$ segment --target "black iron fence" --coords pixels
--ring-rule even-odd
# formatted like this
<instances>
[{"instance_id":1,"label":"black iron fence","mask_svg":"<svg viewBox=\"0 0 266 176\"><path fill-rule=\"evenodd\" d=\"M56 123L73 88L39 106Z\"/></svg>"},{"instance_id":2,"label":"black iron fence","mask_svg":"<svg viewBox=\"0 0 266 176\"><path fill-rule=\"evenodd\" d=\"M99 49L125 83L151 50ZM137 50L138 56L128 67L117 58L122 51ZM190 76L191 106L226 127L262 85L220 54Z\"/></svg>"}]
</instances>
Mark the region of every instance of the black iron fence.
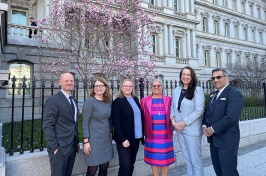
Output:
<instances>
[{"instance_id":1,"label":"black iron fence","mask_svg":"<svg viewBox=\"0 0 266 176\"><path fill-rule=\"evenodd\" d=\"M14 77L10 81L9 87L1 87L0 91L6 91L7 97L0 99L2 105L9 104L5 106L5 111L9 111L10 113L5 113L7 117L1 116L0 120L1 122L1 118L9 118L8 122L3 124L3 146L11 156L16 152L23 154L26 149L33 153L35 149L43 150L45 143L43 137L43 133L41 128L43 116L43 108L45 99L61 89L53 78L49 80L44 79L37 81L34 77L30 82L24 77L23 79L19 80ZM241 121L261 118L265 118L265 104L266 88L265 83L254 85L237 84L231 83L236 89L240 90L244 97L245 101L244 108L241 114ZM88 81L75 78L75 90L73 90L72 94L78 101L78 107L81 108L82 104L88 96L92 86L93 80ZM149 82L142 79L135 80L135 90L139 98L149 95L151 92ZM176 81L172 81L165 80L164 85L163 94L172 96L174 89L180 84ZM215 89L212 83L208 81L203 81L198 84L204 89L206 100L210 93ZM120 80L109 80L111 91L114 97L120 86ZM81 118L79 118L79 124L81 127ZM1 96L6 93L1 92ZM80 134L80 139L82 138Z\"/></svg>"}]
</instances>

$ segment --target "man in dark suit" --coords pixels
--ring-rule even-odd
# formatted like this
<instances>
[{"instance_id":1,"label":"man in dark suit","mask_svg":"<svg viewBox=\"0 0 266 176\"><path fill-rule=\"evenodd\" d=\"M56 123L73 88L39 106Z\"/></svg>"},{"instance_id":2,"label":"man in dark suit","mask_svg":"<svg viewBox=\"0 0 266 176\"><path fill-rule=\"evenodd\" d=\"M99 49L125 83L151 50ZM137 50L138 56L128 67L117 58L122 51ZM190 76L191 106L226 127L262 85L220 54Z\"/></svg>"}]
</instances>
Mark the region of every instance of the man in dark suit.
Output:
<instances>
[{"instance_id":1,"label":"man in dark suit","mask_svg":"<svg viewBox=\"0 0 266 176\"><path fill-rule=\"evenodd\" d=\"M74 164L76 153L78 150L78 140L77 125L78 111L77 106L71 95L70 96L71 91L74 87L74 79L71 73L65 73L60 76L59 84L61 87L61 91L50 97L46 101L44 106L44 110L43 123L42 127L46 141L48 154L50 159L51 173L52 176L71 176Z\"/></svg>"},{"instance_id":2,"label":"man in dark suit","mask_svg":"<svg viewBox=\"0 0 266 176\"><path fill-rule=\"evenodd\" d=\"M210 144L210 149L212 161L215 172L217 176L238 176L239 174L237 170L237 157L239 145L240 138L239 121L240 115L244 105L242 94L237 90L233 87L229 85L229 81L228 74L226 70L221 68L217 68L212 70L212 76L211 78L217 90L211 93L208 100L208 104L207 109L204 116L202 125L204 133L207 137Z\"/></svg>"}]
</instances>

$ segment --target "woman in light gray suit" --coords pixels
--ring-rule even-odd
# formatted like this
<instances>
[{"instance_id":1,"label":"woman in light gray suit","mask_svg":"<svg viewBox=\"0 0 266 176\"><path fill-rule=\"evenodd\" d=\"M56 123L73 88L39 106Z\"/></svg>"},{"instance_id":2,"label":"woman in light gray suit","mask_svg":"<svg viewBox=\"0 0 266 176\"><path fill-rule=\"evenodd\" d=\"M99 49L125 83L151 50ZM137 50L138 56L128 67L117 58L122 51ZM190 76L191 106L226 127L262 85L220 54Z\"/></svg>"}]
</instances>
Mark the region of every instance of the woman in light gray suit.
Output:
<instances>
[{"instance_id":1,"label":"woman in light gray suit","mask_svg":"<svg viewBox=\"0 0 266 176\"><path fill-rule=\"evenodd\" d=\"M181 86L177 87L174 92L173 99L171 106L171 115L172 123L177 133L178 142L180 146L181 151L186 163L187 175L190 176L204 176L203 167L201 151L201 141L202 137L201 116L204 111L204 93L202 88L197 85L197 78L195 72L192 68L187 66L182 69L180 73L180 80Z\"/></svg>"}]
</instances>

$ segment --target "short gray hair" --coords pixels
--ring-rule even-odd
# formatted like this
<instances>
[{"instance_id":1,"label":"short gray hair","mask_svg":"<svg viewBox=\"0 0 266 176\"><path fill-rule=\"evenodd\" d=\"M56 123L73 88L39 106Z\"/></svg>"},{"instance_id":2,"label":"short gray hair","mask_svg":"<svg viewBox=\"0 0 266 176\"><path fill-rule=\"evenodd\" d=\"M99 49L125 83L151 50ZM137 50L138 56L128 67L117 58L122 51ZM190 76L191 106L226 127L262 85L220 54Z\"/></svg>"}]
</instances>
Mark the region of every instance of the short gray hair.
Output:
<instances>
[{"instance_id":1,"label":"short gray hair","mask_svg":"<svg viewBox=\"0 0 266 176\"><path fill-rule=\"evenodd\" d=\"M162 85L160 86L163 86L163 83L161 79L159 78L154 78L156 79L152 80L150 85L152 86L154 82L158 82Z\"/></svg>"},{"instance_id":2,"label":"short gray hair","mask_svg":"<svg viewBox=\"0 0 266 176\"><path fill-rule=\"evenodd\" d=\"M228 72L223 68L216 68L212 70L212 73L219 71L222 71L223 75L228 77Z\"/></svg>"}]
</instances>

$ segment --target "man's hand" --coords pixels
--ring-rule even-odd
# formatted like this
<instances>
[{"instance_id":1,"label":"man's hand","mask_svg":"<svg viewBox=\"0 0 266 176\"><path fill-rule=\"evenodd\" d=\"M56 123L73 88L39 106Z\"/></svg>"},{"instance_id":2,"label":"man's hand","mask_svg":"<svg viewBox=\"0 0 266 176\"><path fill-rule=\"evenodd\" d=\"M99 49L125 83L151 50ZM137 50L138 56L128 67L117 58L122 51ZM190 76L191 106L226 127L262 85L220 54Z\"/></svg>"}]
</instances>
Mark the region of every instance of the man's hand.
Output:
<instances>
[{"instance_id":1,"label":"man's hand","mask_svg":"<svg viewBox=\"0 0 266 176\"><path fill-rule=\"evenodd\" d=\"M212 136L214 132L213 131L211 128L212 127L208 127L204 126L205 127L202 127L204 134L208 137Z\"/></svg>"}]
</instances>

